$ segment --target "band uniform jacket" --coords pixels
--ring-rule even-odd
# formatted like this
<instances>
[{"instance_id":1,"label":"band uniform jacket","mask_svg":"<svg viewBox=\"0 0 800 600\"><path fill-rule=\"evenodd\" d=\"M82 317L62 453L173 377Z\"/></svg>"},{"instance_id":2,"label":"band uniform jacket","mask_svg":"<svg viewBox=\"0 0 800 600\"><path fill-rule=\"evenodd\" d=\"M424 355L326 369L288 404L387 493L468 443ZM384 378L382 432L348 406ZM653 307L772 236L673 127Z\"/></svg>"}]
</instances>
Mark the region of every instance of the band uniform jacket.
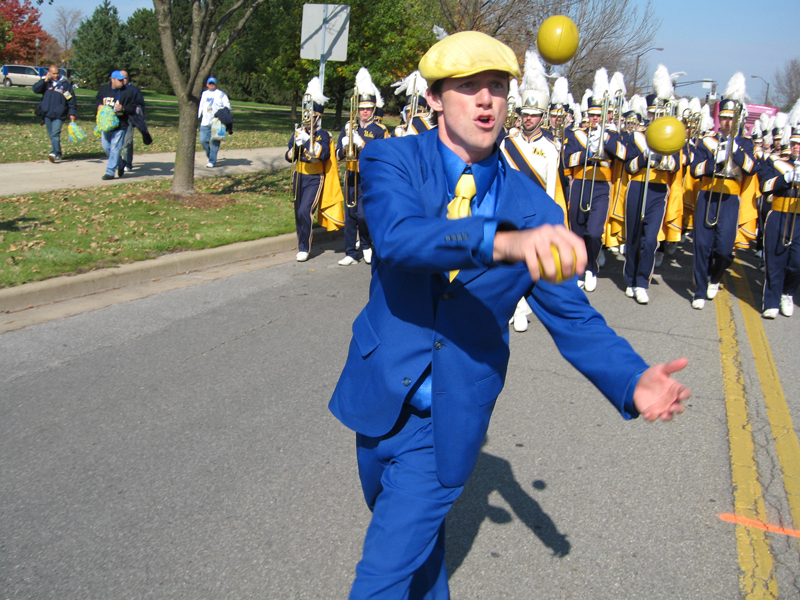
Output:
<instances>
[{"instance_id":1,"label":"band uniform jacket","mask_svg":"<svg viewBox=\"0 0 800 600\"><path fill-rule=\"evenodd\" d=\"M361 154L364 209L375 247L368 303L354 321L347 360L328 407L346 427L373 438L387 434L395 425L409 393L430 365L432 426L438 477L444 486L462 486L474 468L495 402L503 387L509 358L509 320L523 295L552 336L561 354L591 381L627 419L637 415L632 399L636 382L647 366L624 339L617 336L590 304L574 278L563 284L540 282L534 286L525 263L484 265L478 257L487 219L476 215L452 221L446 218L449 199L436 130L367 146ZM562 212L537 184L498 157L505 178L494 217L500 229L520 229L564 222ZM461 270L451 283L446 278L446 271Z\"/></svg>"}]
</instances>

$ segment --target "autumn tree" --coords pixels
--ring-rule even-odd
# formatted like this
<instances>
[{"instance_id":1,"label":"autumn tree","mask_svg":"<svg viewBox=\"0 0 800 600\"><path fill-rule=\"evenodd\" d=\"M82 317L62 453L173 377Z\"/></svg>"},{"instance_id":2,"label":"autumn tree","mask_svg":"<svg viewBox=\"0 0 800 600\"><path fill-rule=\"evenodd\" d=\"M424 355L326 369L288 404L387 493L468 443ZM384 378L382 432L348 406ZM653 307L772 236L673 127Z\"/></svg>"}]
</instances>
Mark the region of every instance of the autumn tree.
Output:
<instances>
[{"instance_id":1,"label":"autumn tree","mask_svg":"<svg viewBox=\"0 0 800 600\"><path fill-rule=\"evenodd\" d=\"M80 24L83 14L79 9L67 9L63 7L56 7L56 17L53 24L52 36L60 47L63 61L68 67L71 56L72 48L72 44Z\"/></svg>"},{"instance_id":2,"label":"autumn tree","mask_svg":"<svg viewBox=\"0 0 800 600\"><path fill-rule=\"evenodd\" d=\"M789 111L797 100L800 99L800 59L795 58L788 61L783 67L778 69L775 74L774 96L776 105L780 107L785 111Z\"/></svg>"},{"instance_id":3,"label":"autumn tree","mask_svg":"<svg viewBox=\"0 0 800 600\"><path fill-rule=\"evenodd\" d=\"M73 64L87 82L88 87L95 89L107 82L111 72L131 62L132 55L125 26L120 20L117 8L111 5L109 0L105 0L95 10L91 17L80 24L73 40Z\"/></svg>"},{"instance_id":4,"label":"autumn tree","mask_svg":"<svg viewBox=\"0 0 800 600\"><path fill-rule=\"evenodd\" d=\"M31 4L30 0L1 0L0 5L0 18L10 24L5 45L0 54L0 62L34 63L36 55L36 39L40 37L40 42L46 35L39 21L41 15L40 11Z\"/></svg>"},{"instance_id":5,"label":"autumn tree","mask_svg":"<svg viewBox=\"0 0 800 600\"><path fill-rule=\"evenodd\" d=\"M567 15L575 22L580 36L579 48L574 58L565 65L549 70L558 72L568 77L571 92L579 100L585 89L592 86L594 73L603 66L610 72L623 71L628 89L636 78L634 73L637 56L650 46L660 24L651 0L643 7L634 0L500 0L493 2L478 0L437 0L442 26L450 32L472 29L482 31L505 42L522 58L526 50L534 47L539 25L548 17L557 14ZM638 81L646 81L647 61L640 61Z\"/></svg>"}]
</instances>

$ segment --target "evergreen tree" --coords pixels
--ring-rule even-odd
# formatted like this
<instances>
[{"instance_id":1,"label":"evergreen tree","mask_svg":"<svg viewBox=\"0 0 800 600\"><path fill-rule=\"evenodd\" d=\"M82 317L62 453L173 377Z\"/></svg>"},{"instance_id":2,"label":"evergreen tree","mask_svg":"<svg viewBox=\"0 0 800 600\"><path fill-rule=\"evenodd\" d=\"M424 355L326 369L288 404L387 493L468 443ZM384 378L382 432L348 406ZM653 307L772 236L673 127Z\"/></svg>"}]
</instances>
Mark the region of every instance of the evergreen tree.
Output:
<instances>
[{"instance_id":1,"label":"evergreen tree","mask_svg":"<svg viewBox=\"0 0 800 600\"><path fill-rule=\"evenodd\" d=\"M88 87L95 89L107 82L112 71L123 68L132 62L133 56L125 25L121 21L116 7L111 5L110 0L105 0L96 9L90 18L81 23L73 42L73 65L87 82Z\"/></svg>"}]
</instances>

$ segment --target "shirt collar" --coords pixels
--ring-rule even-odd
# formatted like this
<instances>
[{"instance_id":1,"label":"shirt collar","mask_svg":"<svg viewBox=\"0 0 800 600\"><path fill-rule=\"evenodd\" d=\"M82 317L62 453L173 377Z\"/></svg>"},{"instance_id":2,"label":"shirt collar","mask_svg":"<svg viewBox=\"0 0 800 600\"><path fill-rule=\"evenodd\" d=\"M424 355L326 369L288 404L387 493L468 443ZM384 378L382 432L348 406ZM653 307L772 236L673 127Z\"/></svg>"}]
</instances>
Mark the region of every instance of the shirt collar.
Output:
<instances>
[{"instance_id":1,"label":"shirt collar","mask_svg":"<svg viewBox=\"0 0 800 600\"><path fill-rule=\"evenodd\" d=\"M499 154L496 144L491 154L481 161L469 166L475 180L476 188L475 203L479 205L496 178L499 164ZM457 182L468 165L439 139L436 140L442 160L446 182L449 196L454 195Z\"/></svg>"}]
</instances>

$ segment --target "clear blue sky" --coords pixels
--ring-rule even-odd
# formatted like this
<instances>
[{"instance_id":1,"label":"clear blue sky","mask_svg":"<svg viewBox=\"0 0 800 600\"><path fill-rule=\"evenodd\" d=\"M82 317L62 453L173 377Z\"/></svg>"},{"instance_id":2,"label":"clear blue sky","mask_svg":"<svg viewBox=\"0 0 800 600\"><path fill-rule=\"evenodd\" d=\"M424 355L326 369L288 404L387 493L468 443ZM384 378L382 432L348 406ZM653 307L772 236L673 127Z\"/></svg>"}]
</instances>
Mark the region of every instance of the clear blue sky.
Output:
<instances>
[{"instance_id":1,"label":"clear blue sky","mask_svg":"<svg viewBox=\"0 0 800 600\"><path fill-rule=\"evenodd\" d=\"M759 75L774 85L775 71L793 58L800 58L800 36L796 33L800 22L800 0L654 0L654 9L663 22L653 42L653 47L663 47L665 51L651 51L641 59L649 64L649 75L646 82L639 82L640 87L651 84L652 76L658 64L663 63L671 72L686 71L685 81L709 78L718 81L718 93L723 93L728 81L735 72L742 71L747 79L747 91L753 102L763 102L766 86L760 79L751 79L751 75ZM85 17L89 17L102 0L55 0L53 5L44 4L40 7L44 29L51 29L57 7L81 10ZM151 0L112 0L124 21L138 8L153 8ZM679 88L679 92L691 95L703 96L708 92L697 85ZM639 7L644 7L646 0L633 0ZM630 89L633 82L625 82Z\"/></svg>"}]
</instances>

